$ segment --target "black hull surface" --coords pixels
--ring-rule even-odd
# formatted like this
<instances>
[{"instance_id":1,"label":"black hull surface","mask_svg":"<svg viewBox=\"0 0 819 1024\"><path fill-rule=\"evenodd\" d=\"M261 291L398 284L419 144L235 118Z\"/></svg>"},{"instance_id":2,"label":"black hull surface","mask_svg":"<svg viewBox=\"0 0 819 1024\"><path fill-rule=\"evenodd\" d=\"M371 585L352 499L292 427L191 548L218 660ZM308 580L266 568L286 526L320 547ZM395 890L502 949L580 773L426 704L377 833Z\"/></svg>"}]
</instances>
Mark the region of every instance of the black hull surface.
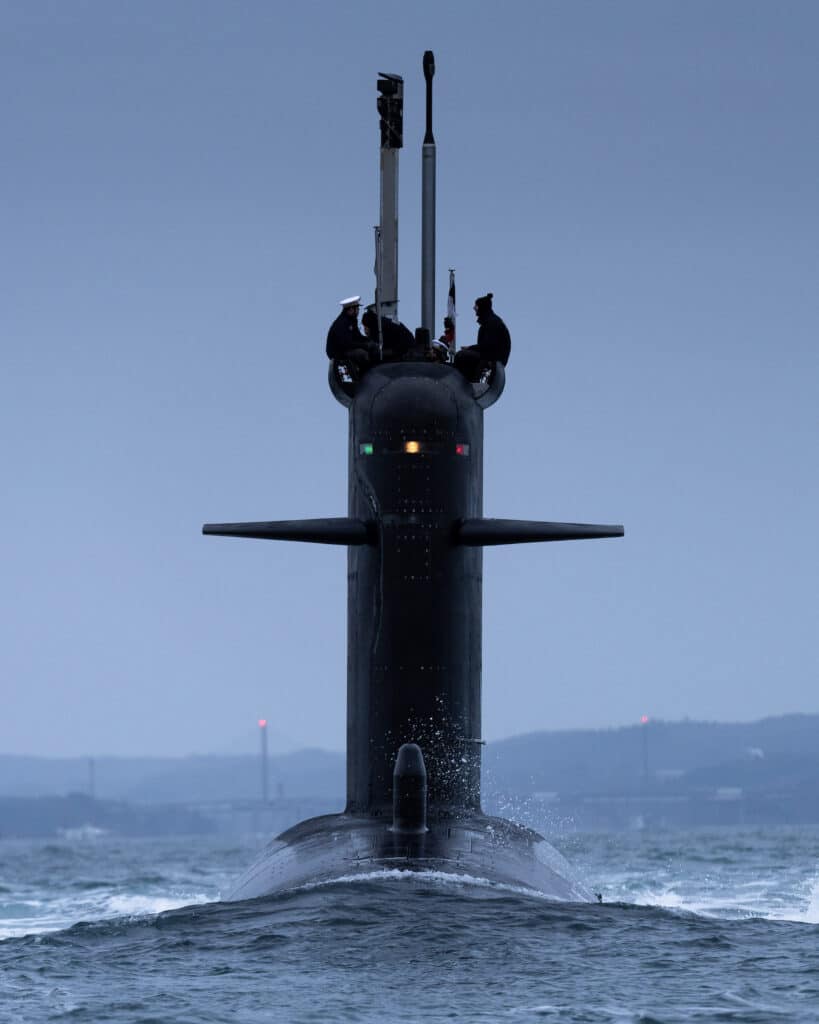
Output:
<instances>
[{"instance_id":1,"label":"black hull surface","mask_svg":"<svg viewBox=\"0 0 819 1024\"><path fill-rule=\"evenodd\" d=\"M573 877L568 863L536 832L481 812L482 549L486 546L623 536L623 526L483 518L483 416L503 392L510 339L500 360L483 347L476 380L468 379L459 366L438 362L428 344L434 327L434 186L431 121L432 52L424 54L427 89L427 131L424 143L424 323L405 359L388 358L367 367L346 345L348 328L357 323L358 296L340 302L344 310L327 335L331 394L348 410L348 504L346 517L205 524L205 534L343 545L348 547L347 714L347 798L344 813L305 821L274 840L229 895L234 900L258 898L298 886L380 871L435 872L527 888L559 901L587 901L590 895ZM381 220L377 231L376 302L378 332L391 326L397 313L397 151L402 144L403 79L394 75L380 75L378 107L381 120ZM482 331L491 294L475 301ZM342 346L336 348L336 329L344 319ZM541 460L533 459L531 471L542 472Z\"/></svg>"},{"instance_id":2,"label":"black hull surface","mask_svg":"<svg viewBox=\"0 0 819 1024\"><path fill-rule=\"evenodd\" d=\"M381 871L440 872L467 881L486 881L529 889L556 901L591 901L591 894L573 876L569 863L538 833L508 821L480 814L433 823L421 834L394 832L388 820L340 814L312 818L291 828L270 843L228 896L231 901L258 898L307 884L319 884Z\"/></svg>"}]
</instances>

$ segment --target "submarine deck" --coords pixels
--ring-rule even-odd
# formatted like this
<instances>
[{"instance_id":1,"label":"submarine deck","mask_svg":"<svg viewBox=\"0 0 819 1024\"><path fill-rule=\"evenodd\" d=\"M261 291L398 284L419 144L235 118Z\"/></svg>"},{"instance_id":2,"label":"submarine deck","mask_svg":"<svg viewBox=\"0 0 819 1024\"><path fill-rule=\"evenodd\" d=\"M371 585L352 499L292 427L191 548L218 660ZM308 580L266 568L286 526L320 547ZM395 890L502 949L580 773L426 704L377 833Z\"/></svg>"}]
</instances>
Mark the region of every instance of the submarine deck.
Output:
<instances>
[{"instance_id":1,"label":"submarine deck","mask_svg":"<svg viewBox=\"0 0 819 1024\"><path fill-rule=\"evenodd\" d=\"M538 833L509 821L480 814L437 819L423 832L393 831L388 819L341 814L316 817L298 824L272 841L227 897L231 900L254 899L307 884L321 884L380 871L439 872L479 883L487 881L532 890L556 901L591 901L591 894L575 877L567 861Z\"/></svg>"}]
</instances>

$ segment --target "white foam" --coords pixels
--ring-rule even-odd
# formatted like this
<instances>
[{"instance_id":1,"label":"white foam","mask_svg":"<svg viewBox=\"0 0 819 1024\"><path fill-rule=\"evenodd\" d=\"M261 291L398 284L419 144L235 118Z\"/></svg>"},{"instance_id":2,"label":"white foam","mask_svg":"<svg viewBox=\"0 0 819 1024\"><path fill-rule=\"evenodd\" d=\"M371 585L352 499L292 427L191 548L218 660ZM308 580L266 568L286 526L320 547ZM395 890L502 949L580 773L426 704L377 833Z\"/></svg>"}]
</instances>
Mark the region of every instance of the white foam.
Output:
<instances>
[{"instance_id":1,"label":"white foam","mask_svg":"<svg viewBox=\"0 0 819 1024\"><path fill-rule=\"evenodd\" d=\"M385 868L365 872L348 874L295 886L290 891L304 891L339 884L353 884L370 881L397 881L410 884L418 882L446 887L459 888L465 887L488 889L493 891L523 895L555 903L555 897L534 889L509 883L498 882L485 878L462 873L455 873L429 869L423 870L413 870L393 868Z\"/></svg>"},{"instance_id":2,"label":"white foam","mask_svg":"<svg viewBox=\"0 0 819 1024\"><path fill-rule=\"evenodd\" d=\"M771 920L810 924L819 924L819 874L809 881L806 902L793 908L785 908L773 912L766 916Z\"/></svg>"},{"instance_id":3,"label":"white foam","mask_svg":"<svg viewBox=\"0 0 819 1024\"><path fill-rule=\"evenodd\" d=\"M198 905L212 900L203 894L186 894L175 897L119 894L110 896L106 899L103 914L107 916L153 916L168 911L191 905Z\"/></svg>"},{"instance_id":4,"label":"white foam","mask_svg":"<svg viewBox=\"0 0 819 1024\"><path fill-rule=\"evenodd\" d=\"M808 905L804 913L804 919L806 923L819 924L819 876L813 880L809 897Z\"/></svg>"},{"instance_id":5,"label":"white foam","mask_svg":"<svg viewBox=\"0 0 819 1024\"><path fill-rule=\"evenodd\" d=\"M103 894L79 902L74 899L64 897L47 903L43 901L19 901L19 905L29 906L33 909L43 908L43 912L36 915L17 916L0 919L0 940L44 934L65 929L82 921L102 921L120 918L149 918L164 912L188 906L212 902L214 897L199 893L183 893L171 896L150 895Z\"/></svg>"},{"instance_id":6,"label":"white foam","mask_svg":"<svg viewBox=\"0 0 819 1024\"><path fill-rule=\"evenodd\" d=\"M738 918L767 916L759 909L748 905L747 900L733 898L727 893L714 894L709 899L704 893L699 897L683 895L672 886L661 889L647 889L633 893L625 902L638 906L648 906L676 912L687 913L709 918L718 918L733 917Z\"/></svg>"},{"instance_id":7,"label":"white foam","mask_svg":"<svg viewBox=\"0 0 819 1024\"><path fill-rule=\"evenodd\" d=\"M796 893L776 893L776 879L739 884L736 888L745 892L715 891L684 895L672 884L662 888L648 888L634 891L623 897L623 901L638 906L649 906L677 912L689 913L708 918L757 918L765 920L812 924L819 924L819 874L808 882L807 898L801 897Z\"/></svg>"},{"instance_id":8,"label":"white foam","mask_svg":"<svg viewBox=\"0 0 819 1024\"><path fill-rule=\"evenodd\" d=\"M56 904L46 908L45 912L34 915L14 916L0 919L0 941L7 939L41 934L60 930L69 926L77 921L76 916L72 919L68 917L62 907Z\"/></svg>"},{"instance_id":9,"label":"white foam","mask_svg":"<svg viewBox=\"0 0 819 1024\"><path fill-rule=\"evenodd\" d=\"M638 906L651 906L674 910L688 909L682 897L671 888L662 891L647 889L633 893L629 901Z\"/></svg>"},{"instance_id":10,"label":"white foam","mask_svg":"<svg viewBox=\"0 0 819 1024\"><path fill-rule=\"evenodd\" d=\"M608 1021L625 1024L634 1024L645 1018L645 1012L637 1009L609 1004L593 1004L586 1007L589 1012L594 1014L594 1020ZM515 1007L508 1011L509 1016L523 1015L547 1018L565 1019L573 1013L574 1007L567 1005L540 1004L529 1006Z\"/></svg>"}]
</instances>

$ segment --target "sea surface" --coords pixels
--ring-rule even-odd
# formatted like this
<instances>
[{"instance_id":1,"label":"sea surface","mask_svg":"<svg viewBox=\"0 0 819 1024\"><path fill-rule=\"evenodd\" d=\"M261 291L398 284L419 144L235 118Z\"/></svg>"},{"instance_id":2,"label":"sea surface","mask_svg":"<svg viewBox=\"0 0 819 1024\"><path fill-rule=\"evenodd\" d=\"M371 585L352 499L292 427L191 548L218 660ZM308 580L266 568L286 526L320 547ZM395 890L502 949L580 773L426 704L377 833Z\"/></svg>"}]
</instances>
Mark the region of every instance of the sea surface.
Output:
<instances>
[{"instance_id":1,"label":"sea surface","mask_svg":"<svg viewBox=\"0 0 819 1024\"><path fill-rule=\"evenodd\" d=\"M302 888L268 899L236 904L219 903L219 897L263 845L262 837L131 840L80 834L54 841L0 841L0 1020L20 1022L366 1022L418 1021L431 1022L760 1022L819 1021L819 828L725 829L564 836L553 841L604 902L592 905L555 904L533 894L476 880L387 872L355 880Z\"/></svg>"}]
</instances>

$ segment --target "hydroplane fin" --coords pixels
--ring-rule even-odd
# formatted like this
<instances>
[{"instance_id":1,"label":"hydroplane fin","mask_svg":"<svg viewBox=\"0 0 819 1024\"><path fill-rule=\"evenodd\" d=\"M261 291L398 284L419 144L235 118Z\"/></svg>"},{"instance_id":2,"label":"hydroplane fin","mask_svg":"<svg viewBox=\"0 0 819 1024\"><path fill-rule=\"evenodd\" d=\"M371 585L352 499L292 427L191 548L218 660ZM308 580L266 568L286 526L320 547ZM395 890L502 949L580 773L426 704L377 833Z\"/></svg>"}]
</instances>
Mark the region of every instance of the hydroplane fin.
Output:
<instances>
[{"instance_id":1,"label":"hydroplane fin","mask_svg":"<svg viewBox=\"0 0 819 1024\"><path fill-rule=\"evenodd\" d=\"M247 538L298 541L342 545L361 545L373 543L375 539L367 523L359 519L351 518L323 518L317 519L263 522L206 524L202 528L203 534Z\"/></svg>"},{"instance_id":2,"label":"hydroplane fin","mask_svg":"<svg viewBox=\"0 0 819 1024\"><path fill-rule=\"evenodd\" d=\"M604 525L548 522L502 519L473 518L461 520L455 527L454 543L468 546L487 546L507 544L620 537L624 535L624 527L620 525Z\"/></svg>"}]
</instances>

